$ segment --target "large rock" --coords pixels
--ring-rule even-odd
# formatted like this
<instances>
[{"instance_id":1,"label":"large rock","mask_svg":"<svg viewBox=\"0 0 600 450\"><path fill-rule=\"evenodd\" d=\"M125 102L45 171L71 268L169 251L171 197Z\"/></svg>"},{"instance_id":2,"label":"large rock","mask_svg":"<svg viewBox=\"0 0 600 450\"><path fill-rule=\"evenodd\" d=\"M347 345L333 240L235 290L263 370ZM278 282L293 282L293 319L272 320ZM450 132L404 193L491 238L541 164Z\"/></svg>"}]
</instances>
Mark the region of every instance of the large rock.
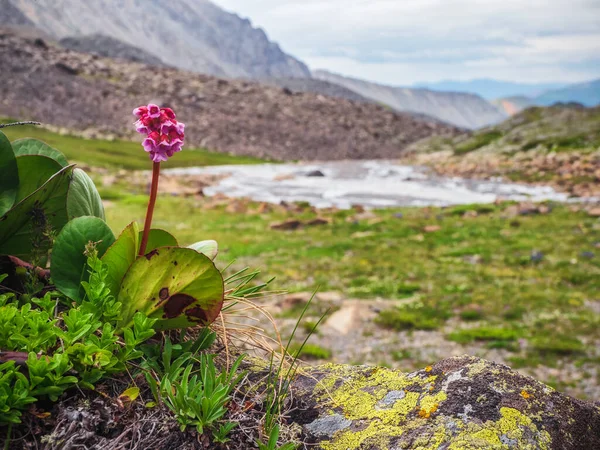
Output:
<instances>
[{"instance_id":1,"label":"large rock","mask_svg":"<svg viewBox=\"0 0 600 450\"><path fill-rule=\"evenodd\" d=\"M506 366L467 356L444 360L419 372L409 374L382 368L357 367L341 365L326 365L307 370L294 381L292 389L297 408L290 413L292 421L302 426L305 441L326 450L381 449L435 449L439 450L466 449L600 449L600 407L562 394L547 386L512 370Z\"/></svg>"}]
</instances>

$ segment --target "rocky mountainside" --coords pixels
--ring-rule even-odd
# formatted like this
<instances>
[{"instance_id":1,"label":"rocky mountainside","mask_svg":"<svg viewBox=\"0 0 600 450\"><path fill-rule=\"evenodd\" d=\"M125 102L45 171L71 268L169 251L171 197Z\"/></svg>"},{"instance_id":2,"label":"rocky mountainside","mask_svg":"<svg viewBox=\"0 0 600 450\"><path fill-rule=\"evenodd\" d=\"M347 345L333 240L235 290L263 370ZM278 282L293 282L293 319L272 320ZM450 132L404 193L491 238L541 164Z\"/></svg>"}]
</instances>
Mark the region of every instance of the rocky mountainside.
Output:
<instances>
[{"instance_id":1,"label":"rocky mountainside","mask_svg":"<svg viewBox=\"0 0 600 450\"><path fill-rule=\"evenodd\" d=\"M59 42L62 47L84 53L91 53L103 57L123 59L155 66L165 66L164 62L159 58L137 47L125 43L116 39L100 34L87 35L89 36L63 38Z\"/></svg>"},{"instance_id":2,"label":"rocky mountainside","mask_svg":"<svg viewBox=\"0 0 600 450\"><path fill-rule=\"evenodd\" d=\"M8 0L0 0L0 23L3 26L32 26L33 24L25 15Z\"/></svg>"},{"instance_id":3,"label":"rocky mountainside","mask_svg":"<svg viewBox=\"0 0 600 450\"><path fill-rule=\"evenodd\" d=\"M363 96L374 100L400 111L419 113L431 116L448 123L464 128L475 129L502 121L506 116L484 99L474 94L445 92L436 92L424 89L392 87L356 79L341 76L324 71L315 71L312 75L316 78L343 86Z\"/></svg>"},{"instance_id":4,"label":"rocky mountainside","mask_svg":"<svg viewBox=\"0 0 600 450\"><path fill-rule=\"evenodd\" d=\"M81 38L96 34L105 35L143 50L169 65L197 72L228 77L311 77L306 65L283 52L277 44L270 41L264 31L253 27L250 21L223 10L208 0L96 0L92 1L70 0L0 0L2 4L0 18L7 14L11 21L28 21L57 39L69 37Z\"/></svg>"},{"instance_id":5,"label":"rocky mountainside","mask_svg":"<svg viewBox=\"0 0 600 450\"><path fill-rule=\"evenodd\" d=\"M315 93L327 96L341 98L364 103L376 103L373 99L367 98L352 90L340 85L323 80L312 78L264 78L259 81L268 85L281 87L295 93Z\"/></svg>"},{"instance_id":6,"label":"rocky mountainside","mask_svg":"<svg viewBox=\"0 0 600 450\"><path fill-rule=\"evenodd\" d=\"M137 63L102 58L95 55L73 52L34 38L24 38L5 31L0 34L0 77L8 82L0 84L0 116L29 118L68 129L88 130L87 134L133 136L131 110L150 101L174 107L188 127L186 131L189 147L198 146L229 153L287 160L390 158L398 157L409 144L431 135L455 135L459 131L454 127L396 112L375 104L361 103L316 94L296 93L277 87L271 87L243 80L226 80L170 68L152 67Z\"/></svg>"}]
</instances>

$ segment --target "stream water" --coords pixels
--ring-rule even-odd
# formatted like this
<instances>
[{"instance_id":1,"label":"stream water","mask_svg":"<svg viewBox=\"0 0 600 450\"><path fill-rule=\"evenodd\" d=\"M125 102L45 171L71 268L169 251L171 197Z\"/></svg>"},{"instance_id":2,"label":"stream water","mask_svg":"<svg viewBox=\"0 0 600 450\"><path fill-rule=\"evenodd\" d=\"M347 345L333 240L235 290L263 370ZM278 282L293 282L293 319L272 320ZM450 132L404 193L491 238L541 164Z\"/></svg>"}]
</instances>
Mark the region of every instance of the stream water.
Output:
<instances>
[{"instance_id":1,"label":"stream water","mask_svg":"<svg viewBox=\"0 0 600 450\"><path fill-rule=\"evenodd\" d=\"M539 201L548 200L564 201L568 198L567 194L559 193L549 187L524 185L499 181L486 181L437 176L423 168L399 165L393 161L379 160L355 160L301 164L271 164L201 167L174 169L166 171L175 174L229 174L217 184L205 189L205 194L210 196L220 192L230 197L246 197L254 200L272 203L306 201L317 207L329 207L348 208L356 204L375 208L399 206L439 206L476 203L492 203L498 199Z\"/></svg>"}]
</instances>

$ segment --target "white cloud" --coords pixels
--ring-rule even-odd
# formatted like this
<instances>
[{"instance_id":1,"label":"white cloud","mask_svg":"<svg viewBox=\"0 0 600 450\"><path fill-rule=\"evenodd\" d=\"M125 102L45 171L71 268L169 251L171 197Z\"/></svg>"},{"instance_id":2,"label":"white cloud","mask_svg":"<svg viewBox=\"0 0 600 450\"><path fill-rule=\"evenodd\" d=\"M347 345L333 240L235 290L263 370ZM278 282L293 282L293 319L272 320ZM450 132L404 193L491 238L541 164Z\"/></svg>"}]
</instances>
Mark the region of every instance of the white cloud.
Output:
<instances>
[{"instance_id":1,"label":"white cloud","mask_svg":"<svg viewBox=\"0 0 600 450\"><path fill-rule=\"evenodd\" d=\"M600 0L436 0L213 0L224 8L250 18L256 26L260 26L288 52L304 60L313 68L323 68L341 73L387 83L399 84L446 79L468 79L481 77L530 82L552 81L575 82L600 76Z\"/></svg>"}]
</instances>

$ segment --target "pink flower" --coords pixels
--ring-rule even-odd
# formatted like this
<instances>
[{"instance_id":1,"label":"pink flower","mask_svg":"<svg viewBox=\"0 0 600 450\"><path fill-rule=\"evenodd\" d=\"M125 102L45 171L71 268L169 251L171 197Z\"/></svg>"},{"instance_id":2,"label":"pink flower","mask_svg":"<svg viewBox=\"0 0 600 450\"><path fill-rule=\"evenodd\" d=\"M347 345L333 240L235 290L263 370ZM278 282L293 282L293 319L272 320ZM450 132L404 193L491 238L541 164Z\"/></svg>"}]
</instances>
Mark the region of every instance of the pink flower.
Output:
<instances>
[{"instance_id":1,"label":"pink flower","mask_svg":"<svg viewBox=\"0 0 600 450\"><path fill-rule=\"evenodd\" d=\"M160 118L161 114L161 110L159 106L153 104L149 104L147 107L148 111L147 112L149 117L152 118Z\"/></svg>"},{"instance_id":2,"label":"pink flower","mask_svg":"<svg viewBox=\"0 0 600 450\"><path fill-rule=\"evenodd\" d=\"M176 120L176 116L172 109L168 108L160 108L156 105L151 104L134 109L133 113L138 119L134 124L138 132L147 136L142 145L145 151L149 153L152 161L157 162L165 161L175 153L181 151L184 142L185 134L185 124L181 123Z\"/></svg>"}]
</instances>

